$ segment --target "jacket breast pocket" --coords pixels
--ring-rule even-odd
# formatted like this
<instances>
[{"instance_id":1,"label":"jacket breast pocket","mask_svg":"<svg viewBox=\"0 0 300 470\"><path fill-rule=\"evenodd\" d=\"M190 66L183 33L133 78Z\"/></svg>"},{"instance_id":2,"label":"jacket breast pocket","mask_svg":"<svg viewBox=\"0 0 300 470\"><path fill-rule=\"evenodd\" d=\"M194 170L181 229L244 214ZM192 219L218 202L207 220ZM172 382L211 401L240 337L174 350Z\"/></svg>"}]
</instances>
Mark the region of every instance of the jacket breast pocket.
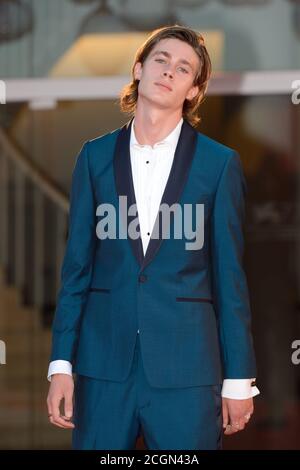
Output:
<instances>
[{"instance_id":1,"label":"jacket breast pocket","mask_svg":"<svg viewBox=\"0 0 300 470\"><path fill-rule=\"evenodd\" d=\"M106 288L100 288L94 287L90 287L89 290L91 292L106 293L110 293L110 289Z\"/></svg>"},{"instance_id":2,"label":"jacket breast pocket","mask_svg":"<svg viewBox=\"0 0 300 470\"><path fill-rule=\"evenodd\" d=\"M213 304L213 300L212 298L196 297L176 297L176 301L179 302L200 302L209 303Z\"/></svg>"}]
</instances>

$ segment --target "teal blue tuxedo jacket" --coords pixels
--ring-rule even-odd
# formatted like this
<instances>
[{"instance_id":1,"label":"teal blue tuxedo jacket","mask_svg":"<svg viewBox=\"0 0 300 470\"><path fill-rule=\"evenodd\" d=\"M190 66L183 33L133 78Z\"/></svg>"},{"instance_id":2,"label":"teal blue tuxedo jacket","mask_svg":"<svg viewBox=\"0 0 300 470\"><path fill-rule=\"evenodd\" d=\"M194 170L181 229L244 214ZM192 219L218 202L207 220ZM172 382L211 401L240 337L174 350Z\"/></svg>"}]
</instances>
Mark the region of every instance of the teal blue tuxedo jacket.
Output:
<instances>
[{"instance_id":1,"label":"teal blue tuxedo jacket","mask_svg":"<svg viewBox=\"0 0 300 470\"><path fill-rule=\"evenodd\" d=\"M53 327L51 360L66 360L72 363L74 372L85 376L122 382L129 374L138 328L140 333L141 350L145 371L150 384L156 387L181 387L218 384L225 378L236 379L257 377L251 332L251 315L247 282L243 266L245 204L246 184L239 155L236 151L200 133L184 119L171 170L161 203L174 204L204 204L204 243L201 249L187 251L185 235L180 239L172 237L174 220L170 219L170 239L151 238L144 257L141 238L115 238L99 239L95 230L100 217L96 215L97 206L104 203L113 204L119 214L119 196L127 196L127 206L136 203L130 161L130 141L132 119L122 127L85 143L77 158L73 173L70 204L68 239L61 274L61 286L58 296ZM116 218L117 234L121 223L129 225L133 216L128 216L127 221L122 216Z\"/></svg>"}]
</instances>

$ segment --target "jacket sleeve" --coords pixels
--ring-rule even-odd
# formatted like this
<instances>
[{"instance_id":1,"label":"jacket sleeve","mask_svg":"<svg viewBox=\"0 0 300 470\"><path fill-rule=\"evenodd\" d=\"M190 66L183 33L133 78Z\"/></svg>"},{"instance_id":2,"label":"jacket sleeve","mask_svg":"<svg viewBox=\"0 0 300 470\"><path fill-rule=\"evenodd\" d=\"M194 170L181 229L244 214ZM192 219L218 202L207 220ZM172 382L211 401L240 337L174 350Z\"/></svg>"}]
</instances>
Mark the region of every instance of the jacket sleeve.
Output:
<instances>
[{"instance_id":1,"label":"jacket sleeve","mask_svg":"<svg viewBox=\"0 0 300 470\"><path fill-rule=\"evenodd\" d=\"M234 151L227 160L220 176L214 202L211 227L211 244L213 293L219 332L224 379L238 379L256 377L256 365L251 330L251 314L247 281L243 266L244 242L245 200L247 188L239 154Z\"/></svg>"},{"instance_id":2,"label":"jacket sleeve","mask_svg":"<svg viewBox=\"0 0 300 470\"><path fill-rule=\"evenodd\" d=\"M88 161L88 142L86 142L79 153L73 171L70 198L70 205L68 238L61 270L61 285L58 295L52 330L52 349L50 361L63 360L73 363L79 334L82 313L91 280L96 237L95 226L95 203Z\"/></svg>"}]
</instances>

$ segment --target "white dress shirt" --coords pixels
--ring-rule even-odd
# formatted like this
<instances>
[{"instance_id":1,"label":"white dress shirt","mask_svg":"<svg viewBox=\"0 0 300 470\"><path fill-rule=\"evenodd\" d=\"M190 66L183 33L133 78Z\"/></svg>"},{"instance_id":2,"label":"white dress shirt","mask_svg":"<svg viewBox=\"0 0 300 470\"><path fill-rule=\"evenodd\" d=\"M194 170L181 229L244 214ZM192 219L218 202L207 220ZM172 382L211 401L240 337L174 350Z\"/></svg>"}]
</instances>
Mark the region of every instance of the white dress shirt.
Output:
<instances>
[{"instance_id":1,"label":"white dress shirt","mask_svg":"<svg viewBox=\"0 0 300 470\"><path fill-rule=\"evenodd\" d=\"M170 172L183 121L182 117L175 128L163 140L156 143L152 146L147 144L143 145L138 143L135 135L134 126L135 120L134 118L131 127L130 146L130 155L133 181L140 226L141 236L144 255L146 252L152 230L163 194ZM260 393L256 386L250 386L254 379L253 377L248 379L224 379L222 389L222 396L235 399L243 399L256 396ZM72 365L69 361L61 360L57 360L50 363L48 373L48 380L51 381L51 375L58 373L63 373L72 375Z\"/></svg>"}]
</instances>

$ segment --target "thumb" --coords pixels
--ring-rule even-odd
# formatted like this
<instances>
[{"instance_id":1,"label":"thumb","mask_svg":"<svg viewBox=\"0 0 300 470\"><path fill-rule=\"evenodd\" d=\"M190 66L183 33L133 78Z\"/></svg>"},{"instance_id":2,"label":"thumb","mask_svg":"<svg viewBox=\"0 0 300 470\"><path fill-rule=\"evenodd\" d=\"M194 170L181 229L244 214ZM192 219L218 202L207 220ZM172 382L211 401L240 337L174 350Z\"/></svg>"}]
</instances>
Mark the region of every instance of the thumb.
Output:
<instances>
[{"instance_id":1,"label":"thumb","mask_svg":"<svg viewBox=\"0 0 300 470\"><path fill-rule=\"evenodd\" d=\"M65 396L64 413L66 418L71 418L73 414L73 409L72 394L69 394Z\"/></svg>"},{"instance_id":2,"label":"thumb","mask_svg":"<svg viewBox=\"0 0 300 470\"><path fill-rule=\"evenodd\" d=\"M229 417L228 408L227 404L226 399L222 399L222 405L223 423L223 428L225 429L227 426L229 422Z\"/></svg>"}]
</instances>

